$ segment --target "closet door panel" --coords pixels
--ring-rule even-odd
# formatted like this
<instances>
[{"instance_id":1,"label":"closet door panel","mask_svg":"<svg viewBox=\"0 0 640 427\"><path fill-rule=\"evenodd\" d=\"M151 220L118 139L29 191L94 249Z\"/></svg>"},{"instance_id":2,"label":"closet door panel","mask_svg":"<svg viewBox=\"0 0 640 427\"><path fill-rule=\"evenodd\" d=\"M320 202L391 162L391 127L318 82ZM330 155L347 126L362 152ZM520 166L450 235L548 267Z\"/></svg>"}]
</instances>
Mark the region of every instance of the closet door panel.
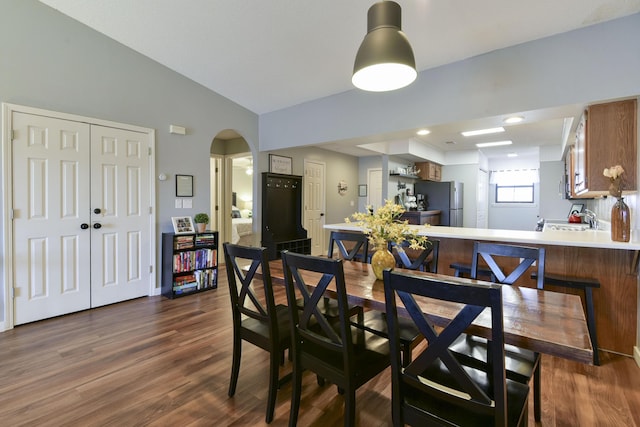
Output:
<instances>
[{"instance_id":1,"label":"closet door panel","mask_svg":"<svg viewBox=\"0 0 640 427\"><path fill-rule=\"evenodd\" d=\"M14 302L14 320L17 325L90 308L90 230L81 226L89 223L89 124L36 115L13 112L12 117L13 140L12 145L12 186L14 215L13 226L13 261L15 297Z\"/></svg>"}]
</instances>

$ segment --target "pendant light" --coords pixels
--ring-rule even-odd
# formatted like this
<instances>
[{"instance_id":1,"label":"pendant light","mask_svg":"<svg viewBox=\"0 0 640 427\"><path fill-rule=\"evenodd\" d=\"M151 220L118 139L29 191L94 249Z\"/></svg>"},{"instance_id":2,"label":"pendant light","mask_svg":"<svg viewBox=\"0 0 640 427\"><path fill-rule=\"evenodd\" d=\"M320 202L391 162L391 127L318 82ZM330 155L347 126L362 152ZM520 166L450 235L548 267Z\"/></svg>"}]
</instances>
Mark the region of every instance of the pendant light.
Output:
<instances>
[{"instance_id":1,"label":"pendant light","mask_svg":"<svg viewBox=\"0 0 640 427\"><path fill-rule=\"evenodd\" d=\"M407 38L401 30L401 6L393 1L379 1L369 8L367 18L367 33L357 53L355 61L352 82L355 86L363 90L379 92L395 90L406 86L413 82L417 76L413 51Z\"/></svg>"}]
</instances>

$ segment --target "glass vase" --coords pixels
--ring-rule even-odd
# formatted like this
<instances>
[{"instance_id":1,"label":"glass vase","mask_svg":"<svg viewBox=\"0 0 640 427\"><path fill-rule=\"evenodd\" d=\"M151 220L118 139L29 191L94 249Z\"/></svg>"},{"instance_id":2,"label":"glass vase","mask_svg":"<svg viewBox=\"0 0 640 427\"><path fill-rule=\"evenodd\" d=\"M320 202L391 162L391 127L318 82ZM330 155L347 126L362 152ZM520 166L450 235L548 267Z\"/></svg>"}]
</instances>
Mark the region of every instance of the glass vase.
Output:
<instances>
[{"instance_id":1,"label":"glass vase","mask_svg":"<svg viewBox=\"0 0 640 427\"><path fill-rule=\"evenodd\" d=\"M383 271L388 268L389 269L393 269L395 266L395 259L393 255L386 247L381 248L377 248L372 256L371 261L372 268L374 272L375 276L378 280L383 280Z\"/></svg>"},{"instance_id":2,"label":"glass vase","mask_svg":"<svg viewBox=\"0 0 640 427\"><path fill-rule=\"evenodd\" d=\"M620 197L616 201L611 210L611 238L613 241L626 242L630 241L630 211L628 205L624 202L624 198Z\"/></svg>"}]
</instances>

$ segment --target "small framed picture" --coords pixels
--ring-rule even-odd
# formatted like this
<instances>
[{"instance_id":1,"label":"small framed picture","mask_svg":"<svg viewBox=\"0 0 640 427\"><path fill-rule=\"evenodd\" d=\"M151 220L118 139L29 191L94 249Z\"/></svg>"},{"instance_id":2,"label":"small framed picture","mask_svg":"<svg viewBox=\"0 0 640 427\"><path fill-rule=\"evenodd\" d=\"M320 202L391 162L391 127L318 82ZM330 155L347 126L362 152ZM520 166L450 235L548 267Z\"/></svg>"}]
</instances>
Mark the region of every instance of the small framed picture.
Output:
<instances>
[{"instance_id":1,"label":"small framed picture","mask_svg":"<svg viewBox=\"0 0 640 427\"><path fill-rule=\"evenodd\" d=\"M274 173L292 175L292 158L290 157L283 156L271 154L269 156L269 172Z\"/></svg>"},{"instance_id":2,"label":"small framed picture","mask_svg":"<svg viewBox=\"0 0 640 427\"><path fill-rule=\"evenodd\" d=\"M358 186L358 193L359 197L366 197L367 195L367 185L365 184L363 184Z\"/></svg>"},{"instance_id":3,"label":"small framed picture","mask_svg":"<svg viewBox=\"0 0 640 427\"><path fill-rule=\"evenodd\" d=\"M193 197L193 175L176 175L176 197Z\"/></svg>"},{"instance_id":4,"label":"small framed picture","mask_svg":"<svg viewBox=\"0 0 640 427\"><path fill-rule=\"evenodd\" d=\"M584 209L585 204L575 203L573 204L572 204L568 217L572 215L574 215L582 213Z\"/></svg>"},{"instance_id":5,"label":"small framed picture","mask_svg":"<svg viewBox=\"0 0 640 427\"><path fill-rule=\"evenodd\" d=\"M183 217L172 217L172 222L175 234L187 234L195 232L194 225L191 217L187 216Z\"/></svg>"}]
</instances>

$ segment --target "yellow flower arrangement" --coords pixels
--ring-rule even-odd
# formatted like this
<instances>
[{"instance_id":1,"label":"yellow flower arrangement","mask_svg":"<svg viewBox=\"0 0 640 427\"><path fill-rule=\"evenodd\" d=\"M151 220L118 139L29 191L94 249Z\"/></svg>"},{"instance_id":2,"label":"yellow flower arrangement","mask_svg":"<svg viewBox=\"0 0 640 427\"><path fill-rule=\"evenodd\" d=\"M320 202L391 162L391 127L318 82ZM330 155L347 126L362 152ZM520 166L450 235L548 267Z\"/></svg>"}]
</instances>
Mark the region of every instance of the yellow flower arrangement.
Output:
<instances>
[{"instance_id":1,"label":"yellow flower arrangement","mask_svg":"<svg viewBox=\"0 0 640 427\"><path fill-rule=\"evenodd\" d=\"M423 249L430 244L426 236L418 236L414 230L409 226L408 221L400 221L399 218L405 211L403 207L394 203L390 200L385 200L385 204L377 209L373 212L372 206L367 206L367 213L357 212L351 215L351 218L345 218L345 222L349 223L354 222L369 236L369 242L375 249L382 248L386 249L388 242L393 242L399 245L408 240L411 249Z\"/></svg>"},{"instance_id":2,"label":"yellow flower arrangement","mask_svg":"<svg viewBox=\"0 0 640 427\"><path fill-rule=\"evenodd\" d=\"M609 187L609 193L615 197L619 199L622 195L622 179L621 175L625 172L621 165L616 165L609 168L605 168L603 172L604 176L609 178L611 183Z\"/></svg>"}]
</instances>

